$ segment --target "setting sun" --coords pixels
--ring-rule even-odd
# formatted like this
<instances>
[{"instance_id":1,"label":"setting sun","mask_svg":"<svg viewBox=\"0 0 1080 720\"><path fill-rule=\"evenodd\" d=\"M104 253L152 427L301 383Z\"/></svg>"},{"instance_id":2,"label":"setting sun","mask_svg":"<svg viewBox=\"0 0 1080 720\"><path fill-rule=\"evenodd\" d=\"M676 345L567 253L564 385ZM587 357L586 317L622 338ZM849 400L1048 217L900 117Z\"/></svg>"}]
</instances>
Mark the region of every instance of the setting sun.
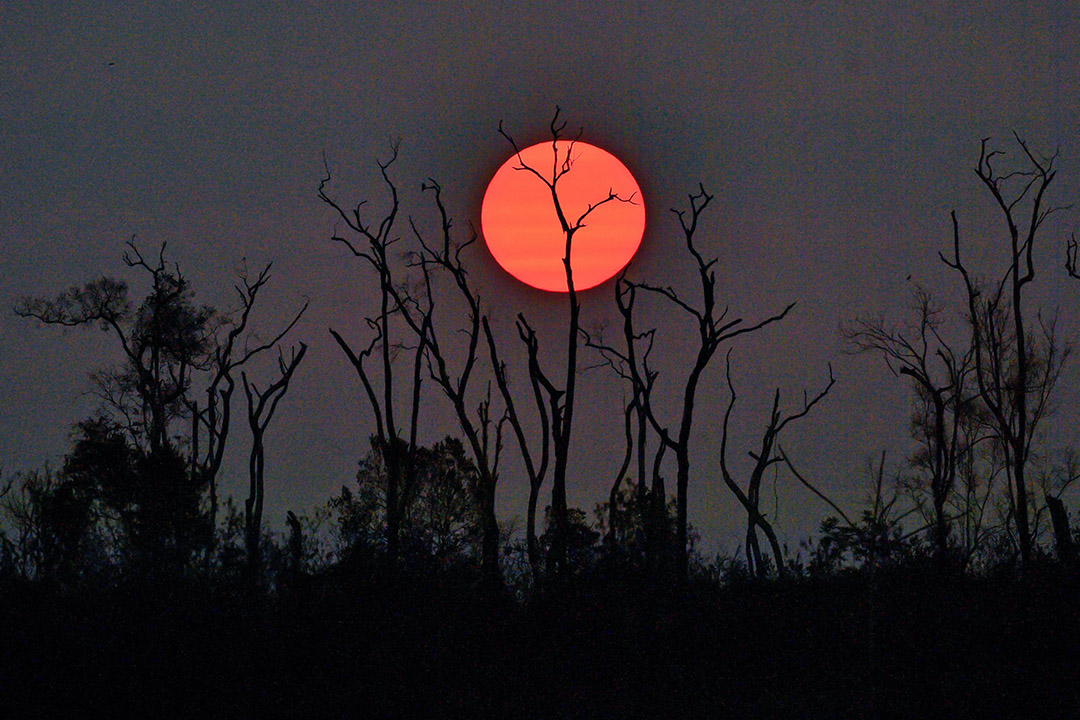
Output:
<instances>
[{"instance_id":1,"label":"setting sun","mask_svg":"<svg viewBox=\"0 0 1080 720\"><path fill-rule=\"evenodd\" d=\"M575 289L582 290L596 286L614 276L630 261L640 244L644 232L645 214L639 187L629 170L610 153L586 143L560 140L553 147L550 141L526 148L506 161L493 176L483 199L481 221L484 239L494 258L507 272L528 285L548 291L564 292L568 289L562 260L565 252L565 237L556 214L550 191L536 175L521 168L523 163L538 171L549 181L556 166L561 168L570 152L570 170L557 179L556 190L566 218L572 226L588 209L614 193L623 201L607 202L590 212L572 239L571 264Z\"/></svg>"}]
</instances>

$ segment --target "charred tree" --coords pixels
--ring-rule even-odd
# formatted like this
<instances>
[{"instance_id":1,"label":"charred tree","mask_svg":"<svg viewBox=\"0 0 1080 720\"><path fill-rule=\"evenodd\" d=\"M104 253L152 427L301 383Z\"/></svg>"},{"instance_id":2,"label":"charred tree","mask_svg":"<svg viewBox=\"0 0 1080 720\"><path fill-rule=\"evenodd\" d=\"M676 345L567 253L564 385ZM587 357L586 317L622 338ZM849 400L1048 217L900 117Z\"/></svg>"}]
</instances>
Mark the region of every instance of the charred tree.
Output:
<instances>
[{"instance_id":1,"label":"charred tree","mask_svg":"<svg viewBox=\"0 0 1080 720\"><path fill-rule=\"evenodd\" d=\"M239 284L233 286L239 300L239 307L233 314L227 330L215 343L210 364L210 378L206 388L206 404L201 409L198 400L190 399L189 406L192 419L191 444L191 464L193 477L207 486L210 500L210 522L216 524L218 503L217 480L231 426L231 404L235 386L235 372L257 356L275 346L293 329L308 307L307 301L285 327L268 341L249 343L248 326L259 292L269 280L272 263L268 263L252 280L244 269L239 272ZM200 442L203 432L206 437L205 447Z\"/></svg>"},{"instance_id":2,"label":"charred tree","mask_svg":"<svg viewBox=\"0 0 1080 720\"><path fill-rule=\"evenodd\" d=\"M426 361L430 376L450 402L475 461L477 478L471 489L481 518L481 570L491 590L498 590L503 585L498 552L500 533L495 508L499 461L503 443L503 428L508 416L506 409L497 421L492 418L490 384L473 412L470 403L470 384L479 359L483 325L486 321L479 296L470 285L467 271L462 261L462 253L477 240L475 232L463 243L455 243L452 236L452 223L442 198L441 185L430 179L422 185L422 190L433 194L440 220L439 241L431 244L410 218L410 226L421 249L411 255L412 265L419 268L421 275L420 291L411 294L401 287L393 288L394 297L403 317L418 339L426 339ZM466 307L466 326L459 329L465 339L465 353L454 373L449 350L441 340L436 328L437 282L439 273L447 274ZM498 364L498 353L492 338L489 348L492 364Z\"/></svg>"},{"instance_id":3,"label":"charred tree","mask_svg":"<svg viewBox=\"0 0 1080 720\"><path fill-rule=\"evenodd\" d=\"M617 347L605 341L601 334L584 333L586 346L597 351L611 371L632 389L631 401L624 406L624 430L626 437L626 452L623 463L610 491L609 514L613 517L608 537L617 536L615 503L632 457L636 462L637 480L633 502L644 533L646 560L654 564L660 562L666 540L667 498L664 480L660 469L667 446L659 442L653 464L653 471L649 473L648 438L650 429L648 416L653 388L658 372L649 368L649 357L653 350L656 328L638 333L634 326L634 311L638 288L625 280L625 269L614 284L615 303L622 319L622 345Z\"/></svg>"}]
</instances>

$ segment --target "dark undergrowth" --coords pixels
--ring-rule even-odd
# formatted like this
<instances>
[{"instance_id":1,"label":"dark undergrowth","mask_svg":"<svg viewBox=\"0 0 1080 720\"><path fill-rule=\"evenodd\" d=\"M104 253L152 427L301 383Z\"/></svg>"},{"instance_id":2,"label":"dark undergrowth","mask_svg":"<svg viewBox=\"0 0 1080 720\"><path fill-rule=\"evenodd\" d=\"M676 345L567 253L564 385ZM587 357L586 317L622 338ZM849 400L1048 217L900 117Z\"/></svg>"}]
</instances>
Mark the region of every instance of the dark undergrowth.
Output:
<instances>
[{"instance_id":1,"label":"dark undergrowth","mask_svg":"<svg viewBox=\"0 0 1080 720\"><path fill-rule=\"evenodd\" d=\"M524 604L481 596L468 582L449 580L361 580L342 575L315 580L271 598L241 589L192 583L117 584L108 589L67 591L22 581L0 587L0 717L92 717L115 713L138 717L403 717L610 718L1075 717L1080 704L1077 646L1080 636L1080 583L1075 573L1052 567L1020 580L933 576L923 568L850 573L815 579L727 583L694 582L682 590L651 591L649 583L578 578L567 589Z\"/></svg>"}]
</instances>

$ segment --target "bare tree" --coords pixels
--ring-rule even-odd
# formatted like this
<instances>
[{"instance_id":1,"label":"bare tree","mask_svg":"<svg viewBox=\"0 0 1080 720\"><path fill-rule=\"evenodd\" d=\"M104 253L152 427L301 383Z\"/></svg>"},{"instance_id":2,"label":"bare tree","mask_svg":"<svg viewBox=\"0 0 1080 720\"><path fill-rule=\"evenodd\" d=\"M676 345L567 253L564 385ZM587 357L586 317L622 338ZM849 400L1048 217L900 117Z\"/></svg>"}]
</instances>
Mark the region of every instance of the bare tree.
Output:
<instances>
[{"instance_id":1,"label":"bare tree","mask_svg":"<svg viewBox=\"0 0 1080 720\"><path fill-rule=\"evenodd\" d=\"M366 238L371 248L360 255L377 267L387 317L393 314L402 318L416 342L414 361L414 392L418 394L419 370L422 364L452 405L478 470L474 496L480 511L482 530L481 560L483 573L492 587L502 584L499 563L499 527L494 507L504 425L509 422L518 440L530 480L529 556L537 580L541 566L535 526L536 501L548 467L549 439L546 404L533 377L534 396L542 421L542 456L535 462L488 316L483 310L480 296L472 287L461 254L476 241L475 230L467 241L458 244L453 237L453 225L442 198L442 187L432 179L425 182L421 190L432 193L440 220L439 238L432 243L410 217L409 223L419 249L405 253L409 261L407 270L419 271L419 283L411 291L408 284L391 274L385 248L393 242L388 236L397 208L397 190L386 173L387 163L382 166L384 183L389 187L395 205L377 230L365 230L356 211L350 216L324 192L329 174L320 188L320 197L344 217L352 229ZM447 277L466 307L466 325L457 329L464 340L464 354L455 365L451 357L452 348L437 330L439 276ZM504 408L501 415L492 412L491 384L473 407L472 383L484 343ZM388 395L380 402L362 361L381 341L378 336L366 352L351 353L373 407L377 409L377 422L382 429L380 406L386 406ZM387 325L380 317L368 322L380 334ZM530 367L538 365L535 336L530 351ZM391 494L404 498L395 482ZM384 361L383 374L390 366Z\"/></svg>"},{"instance_id":2,"label":"bare tree","mask_svg":"<svg viewBox=\"0 0 1080 720\"><path fill-rule=\"evenodd\" d=\"M467 242L456 244L452 236L452 223L442 198L442 186L430 179L422 185L422 191L432 192L440 220L439 243L429 243L411 218L409 222L421 250L411 254L412 265L421 271L420 292L410 293L402 286L392 287L392 293L402 316L417 338L426 343L426 358L429 374L450 402L471 450L477 470L477 481L472 489L477 506L480 510L482 536L481 559L482 571L490 586L496 590L502 583L499 561L499 529L495 508L495 497L498 479L498 466L503 445L503 428L508 416L507 410L497 421L492 419L490 382L486 393L476 406L475 413L470 409L469 385L478 361L484 317L479 296L469 284L468 273L462 262L462 252L477 240L474 230ZM466 307L466 326L460 330L464 336L466 349L457 374L452 371L449 353L436 329L437 275L440 271L448 275ZM498 354L492 338L489 346L493 364L498 362Z\"/></svg>"},{"instance_id":3,"label":"bare tree","mask_svg":"<svg viewBox=\"0 0 1080 720\"><path fill-rule=\"evenodd\" d=\"M724 343L744 334L752 333L784 318L795 305L790 304L781 311L751 325L745 325L742 318L731 318L728 307L718 305L714 267L718 258L706 260L697 247L695 237L702 214L713 198L700 184L697 192L689 195L689 211L671 209L679 221L686 247L694 263L700 285L700 306L685 299L672 287L622 280L628 287L655 295L691 317L697 329L697 347L690 370L683 384L682 400L677 429L670 429L661 424L651 399L651 385L659 373L649 365L649 352L639 353L640 365L631 362L630 350L620 356L631 367L639 366L631 372L632 381L637 386L644 412L662 445L674 453L677 467L676 490L676 572L678 577L685 578L688 567L688 541L687 500L690 472L689 449L697 391L703 374L717 351ZM651 336L639 336L633 329L633 294L626 294L628 308L624 311L624 323L629 323L630 328L624 335L639 342L652 343ZM654 505L656 492L654 485Z\"/></svg>"},{"instance_id":4,"label":"bare tree","mask_svg":"<svg viewBox=\"0 0 1080 720\"><path fill-rule=\"evenodd\" d=\"M1071 349L1057 338L1054 318L1045 319L1037 311L1035 324L1030 324L1024 304L1025 289L1035 279L1034 250L1039 231L1048 217L1063 206L1044 206L1046 192L1056 176L1056 153L1048 158L1036 154L1014 133L1022 153L1021 168L1002 173L994 164L1003 151L988 151L987 139L982 140L976 174L993 198L1008 229L1009 263L998 281L982 281L974 277L961 256L959 222L952 212L953 250L951 259L939 252L942 261L960 274L966 291L974 357L974 372L980 398L992 418L995 434L1005 461L1011 517L1014 521L1022 566L1030 564L1033 548L1028 472L1036 431L1050 408L1050 397Z\"/></svg>"},{"instance_id":5,"label":"bare tree","mask_svg":"<svg viewBox=\"0 0 1080 720\"><path fill-rule=\"evenodd\" d=\"M667 445L659 442L654 459L651 480L647 470L648 461L649 409L651 405L651 396L658 373L649 367L649 357L653 351L656 329L652 328L639 333L634 329L634 311L638 288L625 280L627 269L623 270L614 286L615 303L622 319L622 347L618 348L604 341L602 329L595 334L584 333L586 346L597 351L611 370L632 388L632 398L624 407L626 444L624 460L611 489L609 501L609 538L618 536L616 504L632 455L636 458L637 480L635 487L635 508L644 530L647 560L656 560L666 539L667 499L664 479L660 470ZM630 426L636 419L636 429Z\"/></svg>"},{"instance_id":6,"label":"bare tree","mask_svg":"<svg viewBox=\"0 0 1080 720\"><path fill-rule=\"evenodd\" d=\"M561 387L541 367L535 347L537 340L535 332L522 313L517 316L517 324L519 335L530 351L529 370L533 385L542 389L547 402L546 420L549 424L554 457L552 472L551 528L552 536L548 569L558 576L566 572L567 536L570 529L566 493L566 479L575 405L580 335L580 303L575 286L571 261L574 237L585 226L587 218L598 208L613 202L635 203L634 197L621 197L611 189L606 196L588 204L585 210L576 218L568 217L558 192L559 181L574 169L574 140L567 142L564 154L558 146L567 122L561 120L558 107L549 127L552 139L552 165L549 172L531 166L522 158L520 149L510 134L499 124L499 131L515 150L518 160L515 170L530 174L543 184L551 196L553 206L563 237L564 250L562 260L567 285L568 321L566 340L566 361Z\"/></svg>"},{"instance_id":7,"label":"bare tree","mask_svg":"<svg viewBox=\"0 0 1080 720\"><path fill-rule=\"evenodd\" d=\"M882 356L893 375L911 378L915 388L916 406L912 420L912 433L923 449L912 459L913 464L927 471L935 552L938 560L944 560L949 548L950 526L949 505L957 488L957 478L968 453L974 453L978 427L967 420L976 412L975 404L977 393L966 386L973 369L974 352L971 347L960 353L943 337L944 309L923 287L915 286L913 293L914 320L906 326L890 326L883 316L858 319L840 330L852 352L873 352ZM921 502L921 488L915 487L916 502Z\"/></svg>"},{"instance_id":8,"label":"bare tree","mask_svg":"<svg viewBox=\"0 0 1080 720\"><path fill-rule=\"evenodd\" d=\"M551 441L551 426L548 402L540 381L542 374L539 368L539 347L535 332L519 322L517 328L528 354L528 365L531 393L539 419L541 437L538 448L534 448L530 443L512 392L505 362L500 359L489 319L486 315L481 321L497 386L505 404L506 414L519 448L529 481L529 495L527 507L526 530L527 553L534 583L540 583L542 579L543 565L536 526L536 518L539 496L550 465Z\"/></svg>"},{"instance_id":9,"label":"bare tree","mask_svg":"<svg viewBox=\"0 0 1080 720\"><path fill-rule=\"evenodd\" d=\"M758 451L748 453L754 463L745 489L735 480L728 461L727 452L730 420L737 397L731 377L731 350L727 352L725 373L729 394L729 402L724 415L720 451L720 463L723 480L747 513L746 553L749 570L762 579L767 576L767 567L764 563L757 534L758 527L764 533L770 545L774 564L777 572L781 577L785 575L785 565L781 547L771 523L760 508L762 481L768 468L784 460L777 443L780 434L786 426L805 417L815 405L825 397L836 382L829 365L829 380L825 387L811 398L804 390L802 408L798 411L785 415L780 410L780 389L775 390L771 409Z\"/></svg>"},{"instance_id":10,"label":"bare tree","mask_svg":"<svg viewBox=\"0 0 1080 720\"><path fill-rule=\"evenodd\" d=\"M286 394L290 382L308 347L301 341L298 353L294 347L287 362L279 350L278 364L279 378L260 391L253 383L249 383L246 372L240 372L247 403L247 419L253 437L249 458L249 492L245 504L245 535L248 565L253 577L261 564L261 549L260 545L265 487L265 458L264 435L280 400Z\"/></svg>"},{"instance_id":11,"label":"bare tree","mask_svg":"<svg viewBox=\"0 0 1080 720\"><path fill-rule=\"evenodd\" d=\"M335 231L331 239L345 246L353 255L369 264L377 275L379 307L376 315L364 320L374 334L366 347L357 351L333 328L330 332L358 375L375 417L376 424L375 443L385 462L387 471L386 539L388 562L393 570L398 560L401 523L405 508L403 504L416 477L417 425L421 394L423 361L428 339L427 328L420 334L417 344L411 348L411 387L405 435L397 420L394 386L396 381L394 357L403 346L392 341L391 318L400 313L401 306L395 293L395 282L389 258L389 249L398 240L391 235L399 210L398 190L387 172L399 154L396 143L389 159L378 164L382 178L391 195L391 204L376 226L365 220L361 213L363 202L347 210L326 193L331 177L328 169L318 188L318 197L333 209L357 238L356 242ZM377 391L367 362L377 350L381 373L381 397Z\"/></svg>"},{"instance_id":12,"label":"bare tree","mask_svg":"<svg viewBox=\"0 0 1080 720\"><path fill-rule=\"evenodd\" d=\"M604 540L609 549L614 549L620 534L619 520L621 491L634 455L633 418L636 406L635 401L625 404L624 411L624 426L625 448L623 460L610 489L607 506L607 515L608 525ZM644 481L639 477L639 483Z\"/></svg>"},{"instance_id":13,"label":"bare tree","mask_svg":"<svg viewBox=\"0 0 1080 720\"><path fill-rule=\"evenodd\" d=\"M259 292L269 280L272 263L268 263L252 281L245 268L238 272L240 283L233 287L241 302L227 331L215 344L206 391L206 405L200 409L198 400L192 399L188 403L192 419L191 444L191 473L208 486L211 524L216 524L218 503L216 479L222 463L231 423L231 401L235 386L234 371L244 366L253 358L278 344L294 327L306 311L308 305L307 301L285 327L268 341L261 342L246 334L250 318ZM205 449L200 453L200 437L204 429L206 436ZM243 347L237 346L243 337Z\"/></svg>"}]
</instances>

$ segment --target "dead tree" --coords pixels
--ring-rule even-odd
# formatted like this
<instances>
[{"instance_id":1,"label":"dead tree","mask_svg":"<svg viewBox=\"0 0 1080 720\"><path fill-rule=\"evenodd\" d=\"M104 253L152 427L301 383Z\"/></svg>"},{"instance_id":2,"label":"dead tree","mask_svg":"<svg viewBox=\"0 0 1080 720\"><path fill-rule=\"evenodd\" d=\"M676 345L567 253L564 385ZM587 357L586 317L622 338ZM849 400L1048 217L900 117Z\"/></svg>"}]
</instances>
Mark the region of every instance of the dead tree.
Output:
<instances>
[{"instance_id":1,"label":"dead tree","mask_svg":"<svg viewBox=\"0 0 1080 720\"><path fill-rule=\"evenodd\" d=\"M326 193L331 177L328 169L318 188L318 197L333 209L357 238L356 242L335 231L332 238L374 269L377 279L379 309L376 316L364 318L373 335L366 347L357 351L334 328L329 331L356 371L375 417L376 425L374 443L385 464L387 475L386 500L386 548L389 567L395 569L398 561L400 532L406 502L416 478L417 426L421 392L423 360L428 339L426 329L411 350L411 388L406 429L404 433L398 423L394 390L396 380L394 360L398 350L406 348L392 340L391 318L401 312L395 294L395 281L389 259L389 249L397 240L391 233L400 208L397 189L387 171L397 158L398 148L395 143L389 160L379 163L381 176L391 195L390 207L376 226L365 220L361 213L363 202L347 210ZM381 395L377 390L367 362L377 350L381 374Z\"/></svg>"},{"instance_id":2,"label":"dead tree","mask_svg":"<svg viewBox=\"0 0 1080 720\"><path fill-rule=\"evenodd\" d=\"M245 536L248 567L254 578L261 564L261 527L265 490L265 458L264 435L280 400L286 394L289 384L307 349L306 343L300 342L298 353L294 347L287 362L279 350L278 365L280 377L261 391L249 381L246 372L240 372L247 403L247 417L252 436L252 444L249 459L249 492L245 502Z\"/></svg>"},{"instance_id":3,"label":"dead tree","mask_svg":"<svg viewBox=\"0 0 1080 720\"><path fill-rule=\"evenodd\" d=\"M754 461L745 490L735 479L729 464L727 454L730 420L737 397L731 377L731 350L727 352L725 373L729 395L729 402L724 415L720 448L720 464L723 480L747 513L746 556L750 572L763 579L767 574L767 567L763 561L757 530L761 529L769 542L775 567L779 576L784 577L785 565L781 547L771 522L766 518L760 507L762 481L768 468L784 460L777 443L780 433L791 423L804 418L828 393L836 381L829 365L829 379L825 387L811 398L804 390L802 407L799 411L785 415L780 410L780 388L775 389L769 418L757 452L749 451L748 455Z\"/></svg>"},{"instance_id":4,"label":"dead tree","mask_svg":"<svg viewBox=\"0 0 1080 720\"><path fill-rule=\"evenodd\" d=\"M410 226L420 249L406 253L410 270L420 272L418 289L413 291L391 273L386 254L392 222L397 210L397 191L386 173L389 162L381 167L385 184L389 187L395 205L377 230L365 229L356 211L350 215L324 193L329 174L320 188L320 197L337 211L353 229L368 241L369 249L360 254L350 245L353 252L366 258L378 270L386 314L401 317L416 341L414 358L413 409L417 406L421 366L426 366L428 374L451 403L478 469L478 480L473 495L480 511L482 536L481 559L483 573L492 587L501 584L499 561L499 528L494 506L504 425L509 422L518 438L530 480L530 560L537 577L540 568L535 530L535 503L548 466L547 425L545 420L542 459L534 462L487 315L483 311L479 294L471 287L461 254L476 241L475 233L464 243L453 242L452 223L441 195L441 186L431 179L422 185L422 190L432 193L441 220L438 241L430 242L410 218ZM455 365L449 347L437 332L438 278L446 275L467 308L465 328L459 328L465 339L464 356ZM380 402L363 362L379 343L387 323L381 317L368 322L378 335L366 352L356 353L346 350L357 369L376 415L380 436L386 435L394 416L380 411L381 406L390 408L388 390ZM471 383L480 359L482 342L487 350L504 407L501 417L493 414L490 387L473 409ZM407 498L398 488L410 483L407 475L388 485L388 495ZM386 465L391 479L397 475L388 459ZM383 375L393 371L383 358ZM388 525L397 525L388 511ZM541 402L538 406L542 416L547 411ZM405 470L413 466L405 461Z\"/></svg>"},{"instance_id":5,"label":"dead tree","mask_svg":"<svg viewBox=\"0 0 1080 720\"><path fill-rule=\"evenodd\" d=\"M506 410L498 420L492 420L490 382L486 393L476 406L475 413L470 409L469 383L477 366L484 318L479 295L471 288L461 256L462 252L477 240L475 230L465 243L455 244L452 237L452 223L442 198L440 185L430 178L421 189L432 193L440 218L440 240L438 244L428 243L411 218L410 225L421 250L413 254L413 265L420 269L422 278L420 292L412 296L398 286L392 290L403 317L418 338L425 338L428 373L450 402L471 450L478 473L477 484L472 490L481 520L481 569L491 588L496 589L503 584L499 561L499 528L495 508L495 498L498 479L498 466L503 445L503 428L509 414ZM463 329L466 349L456 374L451 370L449 353L436 330L436 272L447 273L466 306L466 325ZM492 339L489 346L493 365L499 362L495 345Z\"/></svg>"},{"instance_id":6,"label":"dead tree","mask_svg":"<svg viewBox=\"0 0 1080 720\"><path fill-rule=\"evenodd\" d=\"M687 498L690 472L689 449L697 391L702 376L718 349L726 342L745 334L752 333L784 318L796 303L791 303L782 310L752 325L743 325L743 318L730 318L729 308L717 305L715 269L717 258L706 260L696 246L695 237L702 214L713 198L700 184L699 190L689 196L689 212L672 209L679 221L686 247L694 262L700 284L701 304L697 306L686 300L670 286L658 286L643 282L627 282L629 286L658 296L678 310L690 316L696 325L697 341L691 368L685 379L677 429L670 429L662 424L650 399L650 393L642 392L642 399L646 416L661 442L674 453L677 465L676 492L676 535L675 542L676 574L685 579L688 567L688 543ZM648 354L644 354L635 383L648 383L657 372L648 365Z\"/></svg>"},{"instance_id":7,"label":"dead tree","mask_svg":"<svg viewBox=\"0 0 1080 720\"><path fill-rule=\"evenodd\" d=\"M1059 560L1064 563L1070 565L1074 564L1076 560L1076 552L1068 519L1068 515L1063 502L1058 498L1048 493L1044 496L1050 513L1055 540L1055 544Z\"/></svg>"},{"instance_id":8,"label":"dead tree","mask_svg":"<svg viewBox=\"0 0 1080 720\"><path fill-rule=\"evenodd\" d=\"M293 511L289 510L286 515L286 520L289 527L288 551L290 561L289 568L292 575L293 582L296 583L303 574L303 559L304 555L303 542L303 531L301 523Z\"/></svg>"},{"instance_id":9,"label":"dead tree","mask_svg":"<svg viewBox=\"0 0 1080 720\"><path fill-rule=\"evenodd\" d=\"M308 305L307 301L284 328L268 341L249 344L245 335L258 293L269 280L272 263L268 263L252 281L245 270L239 272L240 283L233 287L241 301L227 332L215 345L210 369L211 375L206 388L206 406L201 408L194 398L188 403L192 419L191 445L192 473L208 485L211 523L216 523L218 502L216 479L222 463L231 423L231 401L235 386L235 371L248 363L251 359L277 345L294 327L306 311ZM200 453L200 441L203 430L206 436L205 449ZM245 337L242 350L237 344Z\"/></svg>"},{"instance_id":10,"label":"dead tree","mask_svg":"<svg viewBox=\"0 0 1080 720\"><path fill-rule=\"evenodd\" d=\"M630 402L624 407L626 443L627 448L623 463L610 491L609 512L611 518L610 537L616 537L618 529L615 525L615 502L633 454L636 459L637 483L635 490L635 508L644 531L647 561L656 560L666 539L667 497L663 476L660 471L666 446L663 442L658 444L651 477L647 474L649 421L648 410L651 406L651 395L658 372L649 368L648 359L654 347L655 327L640 333L635 331L633 318L638 288L625 280L626 269L619 276L614 286L615 303L622 319L622 348L606 343L601 334L583 333L587 347L597 351L607 366L623 381L630 385L633 393ZM631 424L635 419L637 428L632 429Z\"/></svg>"},{"instance_id":11,"label":"dead tree","mask_svg":"<svg viewBox=\"0 0 1080 720\"><path fill-rule=\"evenodd\" d=\"M636 403L632 401L624 407L624 426L625 448L623 460L610 489L607 508L608 529L605 538L605 543L611 551L617 546L620 533L620 501L622 485L626 478L633 457L634 447L634 442L632 426ZM639 478L639 483L644 482Z\"/></svg>"},{"instance_id":12,"label":"dead tree","mask_svg":"<svg viewBox=\"0 0 1080 720\"><path fill-rule=\"evenodd\" d=\"M939 253L942 262L960 274L966 292L974 360L974 372L981 400L993 420L994 431L1005 461L1011 516L1014 521L1022 567L1029 565L1033 549L1028 471L1036 430L1049 409L1049 399L1070 349L1060 343L1055 332L1055 319L1044 320L1038 311L1036 325L1029 324L1024 298L1025 289L1035 279L1034 250L1039 230L1050 215L1064 207L1056 206L1044 207L1045 194L1057 174L1054 166L1057 154L1045 158L1031 151L1023 140L1013 134L1023 154L1022 167L1004 173L993 165L1003 151L988 151L987 139L982 140L976 175L991 194L1008 230L1009 263L999 280L982 281L974 277L961 255L959 226L955 211L952 215L953 239L952 258Z\"/></svg>"},{"instance_id":13,"label":"dead tree","mask_svg":"<svg viewBox=\"0 0 1080 720\"><path fill-rule=\"evenodd\" d=\"M541 375L538 358L539 348L535 333L521 325L517 326L527 350L530 386L539 421L541 436L538 449L530 445L516 402L512 393L505 363L499 358L497 347L488 316L483 316L482 325L497 386L505 404L507 420L510 424L519 448L529 481L529 495L527 507L526 530L527 552L534 583L540 583L542 579L543 565L536 527L536 516L539 496L550 465L551 427L548 406L540 380Z\"/></svg>"},{"instance_id":14,"label":"dead tree","mask_svg":"<svg viewBox=\"0 0 1080 720\"><path fill-rule=\"evenodd\" d=\"M977 443L976 426L967 420L974 412L977 393L966 386L973 369L973 348L958 353L943 336L943 310L922 287L914 288L914 321L905 327L890 326L883 316L858 319L841 331L851 351L879 353L893 375L911 378L915 388L917 407L912 420L912 433L922 446L922 452L911 462L927 470L931 507L930 520L936 557L943 561L947 554L950 535L949 503L954 499L958 475ZM921 505L920 488L915 487L915 501ZM963 512L971 512L976 508L965 508Z\"/></svg>"},{"instance_id":15,"label":"dead tree","mask_svg":"<svg viewBox=\"0 0 1080 720\"><path fill-rule=\"evenodd\" d=\"M574 282L571 260L574 236L584 227L587 219L596 209L612 202L634 203L634 197L623 198L610 189L607 196L587 205L587 209L576 218L567 216L558 193L559 181L573 170L574 141L569 142L564 156L560 155L559 141L567 123L559 120L560 112L558 107L549 127L552 138L552 166L549 173L533 167L522 159L519 146L500 123L499 132L510 143L518 158L517 171L529 173L542 183L551 195L553 208L562 233L564 250L562 260L567 285L568 323L566 338L566 362L561 386L557 386L541 366L532 346L537 341L535 332L522 313L517 316L518 335L530 350L530 376L534 386L542 388L547 404L547 416L554 455L551 502L552 540L549 555L549 570L558 577L565 573L569 521L566 494L566 479L575 405L580 335L580 304Z\"/></svg>"}]
</instances>

